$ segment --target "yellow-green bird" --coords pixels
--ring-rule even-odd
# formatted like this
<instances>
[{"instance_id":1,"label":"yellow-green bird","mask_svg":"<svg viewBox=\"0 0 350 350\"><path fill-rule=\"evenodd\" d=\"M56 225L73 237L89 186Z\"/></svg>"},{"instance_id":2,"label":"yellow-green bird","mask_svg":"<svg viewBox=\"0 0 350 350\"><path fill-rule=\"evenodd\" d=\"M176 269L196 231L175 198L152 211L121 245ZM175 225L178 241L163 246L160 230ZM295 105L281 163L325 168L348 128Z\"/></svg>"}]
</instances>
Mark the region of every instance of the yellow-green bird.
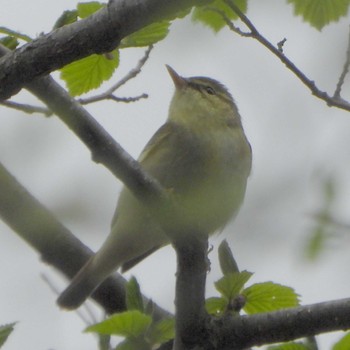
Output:
<instances>
[{"instance_id":1,"label":"yellow-green bird","mask_svg":"<svg viewBox=\"0 0 350 350\"><path fill-rule=\"evenodd\" d=\"M157 179L164 188L172 191L176 196L177 202L187 214L186 218L189 228L196 227L197 231L207 235L223 228L228 221L237 214L244 197L252 160L251 147L245 135L237 107L232 97L226 88L216 80L205 77L182 78L171 67L166 66L175 86L175 92L171 102L167 121L153 136L140 155L139 161L145 171ZM99 251L84 265L58 300L58 304L64 308L73 309L81 305L102 282L117 268L128 269L159 248L170 243L166 234L147 210L128 189L124 188L121 193L111 227L111 232Z\"/></svg>"}]
</instances>

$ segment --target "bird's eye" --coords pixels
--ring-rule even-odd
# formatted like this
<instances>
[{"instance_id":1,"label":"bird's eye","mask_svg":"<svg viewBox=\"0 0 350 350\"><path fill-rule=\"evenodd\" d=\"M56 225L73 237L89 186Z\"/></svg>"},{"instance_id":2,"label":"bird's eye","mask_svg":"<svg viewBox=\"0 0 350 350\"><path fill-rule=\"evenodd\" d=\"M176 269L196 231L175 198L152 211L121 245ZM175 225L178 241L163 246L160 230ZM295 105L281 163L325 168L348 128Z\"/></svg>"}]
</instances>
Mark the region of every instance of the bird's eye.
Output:
<instances>
[{"instance_id":1,"label":"bird's eye","mask_svg":"<svg viewBox=\"0 0 350 350\"><path fill-rule=\"evenodd\" d=\"M216 94L215 90L211 87L210 86L206 86L205 89L206 92L210 95L214 95Z\"/></svg>"}]
</instances>

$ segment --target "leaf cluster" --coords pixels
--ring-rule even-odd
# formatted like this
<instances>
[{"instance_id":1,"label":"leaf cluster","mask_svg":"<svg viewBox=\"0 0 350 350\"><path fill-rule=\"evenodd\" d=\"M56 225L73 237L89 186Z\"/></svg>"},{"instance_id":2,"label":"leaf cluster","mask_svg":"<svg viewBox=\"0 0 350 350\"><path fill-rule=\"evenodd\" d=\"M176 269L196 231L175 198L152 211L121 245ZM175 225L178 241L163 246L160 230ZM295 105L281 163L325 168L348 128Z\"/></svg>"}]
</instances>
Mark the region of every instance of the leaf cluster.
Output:
<instances>
[{"instance_id":1,"label":"leaf cluster","mask_svg":"<svg viewBox=\"0 0 350 350\"><path fill-rule=\"evenodd\" d=\"M159 321L155 321L152 316L152 303L144 304L139 285L136 279L133 276L126 285L126 295L127 311L115 314L103 321L87 328L85 332L92 332L97 333L101 336L107 336L116 335L125 338L121 343L117 345L116 350L151 350L157 345L164 343L174 338L174 318L166 318Z\"/></svg>"},{"instance_id":2,"label":"leaf cluster","mask_svg":"<svg viewBox=\"0 0 350 350\"><path fill-rule=\"evenodd\" d=\"M222 316L228 313L238 314L242 309L246 314L251 314L274 311L299 305L299 296L292 288L271 282L257 283L245 288L246 284L253 274L247 271L239 271L237 264L234 259L231 251L226 241L223 241L219 248L219 255L220 265L224 276L214 284L221 297L213 297L206 300L206 309L209 314L218 316Z\"/></svg>"}]
</instances>

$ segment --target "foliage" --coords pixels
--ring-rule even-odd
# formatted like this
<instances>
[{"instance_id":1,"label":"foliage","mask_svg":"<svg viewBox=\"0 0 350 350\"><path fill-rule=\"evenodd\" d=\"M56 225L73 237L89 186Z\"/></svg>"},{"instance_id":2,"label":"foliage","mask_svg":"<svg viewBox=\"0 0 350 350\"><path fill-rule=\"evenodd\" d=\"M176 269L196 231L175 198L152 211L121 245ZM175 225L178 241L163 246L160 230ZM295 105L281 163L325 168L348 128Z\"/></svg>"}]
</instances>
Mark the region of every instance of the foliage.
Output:
<instances>
[{"instance_id":1,"label":"foliage","mask_svg":"<svg viewBox=\"0 0 350 350\"><path fill-rule=\"evenodd\" d=\"M268 312L282 309L290 307L294 307L299 305L299 296L292 288L271 282L266 282L264 283L258 283L251 286L242 291L242 295L246 298L247 302L244 308L245 311L249 314L264 312Z\"/></svg>"},{"instance_id":2,"label":"foliage","mask_svg":"<svg viewBox=\"0 0 350 350\"><path fill-rule=\"evenodd\" d=\"M333 216L333 209L337 195L337 185L334 179L327 177L321 182L321 189L323 198L321 200L322 205L315 216L315 223L308 235L305 247L305 255L309 260L314 261L321 256L331 239L339 236L341 226L334 221ZM339 230L335 230L336 227Z\"/></svg>"},{"instance_id":3,"label":"foliage","mask_svg":"<svg viewBox=\"0 0 350 350\"><path fill-rule=\"evenodd\" d=\"M194 10L192 14L192 20L200 22L206 25L212 29L217 32L226 26L226 22L224 16L228 18L233 20L238 18L237 14L222 0L216 0L206 5L197 7ZM247 8L247 0L239 0L234 3L239 7L242 12L246 12Z\"/></svg>"},{"instance_id":4,"label":"foliage","mask_svg":"<svg viewBox=\"0 0 350 350\"><path fill-rule=\"evenodd\" d=\"M101 322L88 327L85 332L94 332L100 335L117 335L125 338L115 349L122 350L138 350L136 349L151 350L156 345L161 344L169 340L174 338L174 318L168 318L158 321L154 321L151 315L153 310L147 310L143 302L139 284L133 276L128 282L126 286L126 298L128 311L112 315L105 320Z\"/></svg>"},{"instance_id":5,"label":"foliage","mask_svg":"<svg viewBox=\"0 0 350 350\"><path fill-rule=\"evenodd\" d=\"M245 288L245 285L252 275L252 273L245 271L240 272L236 271L237 265L230 250L226 241L223 241L219 248L219 258L224 276L214 284L221 295L220 297L213 297L206 300L206 308L208 313L217 316L221 316L227 313L237 313L242 309L248 314L273 311L291 307L299 306L299 296L292 288L271 282L267 282L254 284L249 287ZM228 270L226 266L232 266L233 270Z\"/></svg>"},{"instance_id":6,"label":"foliage","mask_svg":"<svg viewBox=\"0 0 350 350\"><path fill-rule=\"evenodd\" d=\"M288 0L288 3L292 4L294 8L294 13L301 16L302 18L312 26L320 30L328 24L332 22L336 22L343 16L347 15L350 2L349 0L325 0L321 1L317 0Z\"/></svg>"},{"instance_id":7,"label":"foliage","mask_svg":"<svg viewBox=\"0 0 350 350\"><path fill-rule=\"evenodd\" d=\"M99 87L103 81L109 80L118 66L119 64L119 50L114 50L108 57L105 55L100 55L94 54L77 61L73 62L61 69L61 77L65 82L69 91L72 96L77 96Z\"/></svg>"},{"instance_id":8,"label":"foliage","mask_svg":"<svg viewBox=\"0 0 350 350\"><path fill-rule=\"evenodd\" d=\"M350 333L348 333L340 339L337 343L335 343L332 349L333 350L346 350L350 349Z\"/></svg>"},{"instance_id":9,"label":"foliage","mask_svg":"<svg viewBox=\"0 0 350 350\"><path fill-rule=\"evenodd\" d=\"M0 326L0 349L6 341L8 337L12 332L16 323L13 323L9 324Z\"/></svg>"},{"instance_id":10,"label":"foliage","mask_svg":"<svg viewBox=\"0 0 350 350\"><path fill-rule=\"evenodd\" d=\"M267 350L312 350L308 345L300 342L287 342L289 343L281 344L277 345L268 347Z\"/></svg>"}]
</instances>

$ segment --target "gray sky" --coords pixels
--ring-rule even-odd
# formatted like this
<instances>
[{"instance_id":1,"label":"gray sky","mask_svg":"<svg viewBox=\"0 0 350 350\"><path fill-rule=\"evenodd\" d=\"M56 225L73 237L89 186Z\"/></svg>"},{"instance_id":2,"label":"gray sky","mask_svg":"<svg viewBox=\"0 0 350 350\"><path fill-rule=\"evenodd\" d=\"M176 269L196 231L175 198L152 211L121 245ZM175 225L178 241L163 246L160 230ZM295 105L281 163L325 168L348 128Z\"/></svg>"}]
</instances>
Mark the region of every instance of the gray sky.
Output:
<instances>
[{"instance_id":1,"label":"gray sky","mask_svg":"<svg viewBox=\"0 0 350 350\"><path fill-rule=\"evenodd\" d=\"M213 237L212 268L208 278L207 296L216 295L211 283L220 277L215 249L223 238L228 239L240 268L254 272L253 282L272 281L292 286L300 293L304 304L349 296L350 285L347 268L349 259L346 248L350 240L346 235L341 242L334 241L330 249L316 265L303 261L301 249L313 224L310 214L319 209L321 183L324 176L332 176L337 182L339 190L335 205L337 218L348 221L350 206L350 115L344 111L329 108L315 97L275 58L254 40L241 38L227 30L216 35L206 28L183 20L174 22L168 38L156 46L141 75L119 91L118 96L132 96L147 92L150 98L133 104L100 103L87 107L97 119L135 158L150 137L165 120L173 86L164 66L168 63L183 76L203 75L217 79L228 87L239 106L245 129L253 149L253 169L244 206L234 223L230 224L221 235ZM98 248L108 233L116 201L121 185L105 168L92 162L85 146L55 117L47 119L39 115L27 115L0 107L0 160L28 189L50 209L80 238L94 249ZM44 349L97 348L91 335L80 334L86 326L76 314L60 311L55 304L56 297L39 275L43 273L62 291L66 283L57 273L40 262L35 253L0 221L0 274L2 281L0 292L0 324L19 321L6 346L6 350L14 350L22 347ZM278 0L262 1L249 1L249 17L274 44L286 37L285 52L299 67L323 89L333 92L344 61L348 34L348 18L319 32L293 16L291 7ZM1 0L0 24L33 36L49 31L57 17L66 9L72 8L77 2L65 0L50 2L39 0ZM166 308L173 310L175 257L169 246L156 253L130 272L138 278L144 293ZM122 50L120 68L111 81L116 81L132 68L143 54L143 49ZM23 92L13 100L38 104L28 93ZM322 349L327 349L332 337L322 336ZM349 83L343 90L344 98L350 98Z\"/></svg>"}]
</instances>

